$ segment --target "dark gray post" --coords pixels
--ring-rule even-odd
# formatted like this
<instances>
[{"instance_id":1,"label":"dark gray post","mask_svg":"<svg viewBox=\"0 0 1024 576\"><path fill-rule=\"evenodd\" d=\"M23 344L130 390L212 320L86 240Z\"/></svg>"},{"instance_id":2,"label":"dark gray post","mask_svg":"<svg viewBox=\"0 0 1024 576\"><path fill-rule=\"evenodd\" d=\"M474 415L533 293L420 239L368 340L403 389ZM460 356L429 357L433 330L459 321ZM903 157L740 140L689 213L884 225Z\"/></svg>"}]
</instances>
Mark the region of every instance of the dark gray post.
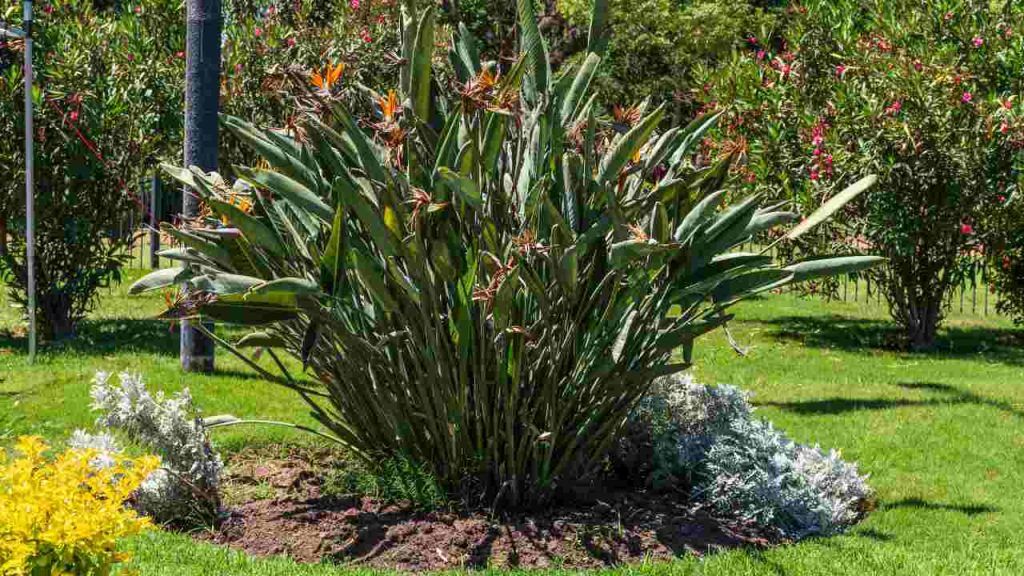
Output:
<instances>
[{"instance_id":1,"label":"dark gray post","mask_svg":"<svg viewBox=\"0 0 1024 576\"><path fill-rule=\"evenodd\" d=\"M206 171L216 170L218 166L218 110L220 82L222 18L220 0L187 0L185 136L184 154L186 167L196 166ZM180 357L182 368L187 372L212 372L214 368L214 342L186 321L181 324ZM199 213L199 200L193 192L186 188L183 192L183 216L186 224ZM203 324L212 331L213 324Z\"/></svg>"},{"instance_id":2,"label":"dark gray post","mask_svg":"<svg viewBox=\"0 0 1024 576\"><path fill-rule=\"evenodd\" d=\"M154 174L151 178L149 212L149 223L150 227L149 236L149 248L151 269L160 269L158 252L160 251L160 237L159 228L161 213L161 183L159 177Z\"/></svg>"}]
</instances>

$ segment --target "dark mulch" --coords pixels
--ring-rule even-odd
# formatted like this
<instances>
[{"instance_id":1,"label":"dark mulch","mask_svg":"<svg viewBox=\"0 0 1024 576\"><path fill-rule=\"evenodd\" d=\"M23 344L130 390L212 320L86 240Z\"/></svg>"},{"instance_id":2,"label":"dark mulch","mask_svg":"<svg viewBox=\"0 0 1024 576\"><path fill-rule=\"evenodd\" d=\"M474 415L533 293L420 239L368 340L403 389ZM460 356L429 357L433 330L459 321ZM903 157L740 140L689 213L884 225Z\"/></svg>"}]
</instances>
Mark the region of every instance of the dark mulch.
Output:
<instances>
[{"instance_id":1,"label":"dark mulch","mask_svg":"<svg viewBox=\"0 0 1024 576\"><path fill-rule=\"evenodd\" d=\"M753 527L719 519L687 503L679 494L615 493L592 500L590 504L559 503L541 512L495 517L484 511L422 511L365 497L322 497L318 476L302 459L285 458L232 467L230 483L269 486L276 496L247 502L235 507L218 531L198 536L257 556L286 555L300 562L352 562L367 566L418 571L459 567L598 567L651 559L668 559L689 554L700 555L728 548L769 546L775 540Z\"/></svg>"}]
</instances>

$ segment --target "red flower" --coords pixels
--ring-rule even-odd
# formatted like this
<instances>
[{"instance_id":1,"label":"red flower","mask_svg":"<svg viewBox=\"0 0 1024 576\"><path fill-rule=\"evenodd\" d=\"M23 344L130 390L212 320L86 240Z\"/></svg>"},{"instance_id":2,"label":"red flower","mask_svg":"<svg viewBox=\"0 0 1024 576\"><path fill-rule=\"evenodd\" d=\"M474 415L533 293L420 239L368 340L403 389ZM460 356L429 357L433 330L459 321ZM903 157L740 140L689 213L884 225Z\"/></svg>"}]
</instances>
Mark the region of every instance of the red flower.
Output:
<instances>
[{"instance_id":1,"label":"red flower","mask_svg":"<svg viewBox=\"0 0 1024 576\"><path fill-rule=\"evenodd\" d=\"M286 43L289 47L293 47L295 46L297 42L295 38L293 37L288 37L286 41Z\"/></svg>"},{"instance_id":2,"label":"red flower","mask_svg":"<svg viewBox=\"0 0 1024 576\"><path fill-rule=\"evenodd\" d=\"M898 100L894 100L885 110L886 115L894 115L899 113L902 108L902 103Z\"/></svg>"},{"instance_id":3,"label":"red flower","mask_svg":"<svg viewBox=\"0 0 1024 576\"><path fill-rule=\"evenodd\" d=\"M1002 121L1000 125L999 131L1004 134L1008 132L1009 130L1009 126L1008 122L1004 121Z\"/></svg>"},{"instance_id":4,"label":"red flower","mask_svg":"<svg viewBox=\"0 0 1024 576\"><path fill-rule=\"evenodd\" d=\"M923 65L921 61L919 59L915 59L913 63L913 66L915 70L919 72L923 70Z\"/></svg>"},{"instance_id":5,"label":"red flower","mask_svg":"<svg viewBox=\"0 0 1024 576\"><path fill-rule=\"evenodd\" d=\"M53 6L48 4L43 7L43 12L47 15L51 15L54 10Z\"/></svg>"},{"instance_id":6,"label":"red flower","mask_svg":"<svg viewBox=\"0 0 1024 576\"><path fill-rule=\"evenodd\" d=\"M262 36L264 30L260 27L256 27L253 32L254 36L258 38Z\"/></svg>"},{"instance_id":7,"label":"red flower","mask_svg":"<svg viewBox=\"0 0 1024 576\"><path fill-rule=\"evenodd\" d=\"M366 43L371 43L373 40L367 28L363 28L360 33L361 40Z\"/></svg>"},{"instance_id":8,"label":"red flower","mask_svg":"<svg viewBox=\"0 0 1024 576\"><path fill-rule=\"evenodd\" d=\"M764 59L766 55L766 52L762 49L763 50L758 50L756 54L756 59L760 61Z\"/></svg>"},{"instance_id":9,"label":"red flower","mask_svg":"<svg viewBox=\"0 0 1024 576\"><path fill-rule=\"evenodd\" d=\"M1003 203L1005 203L1006 199L1006 197L1002 195L1000 195L997 197L997 201L1002 204Z\"/></svg>"},{"instance_id":10,"label":"red flower","mask_svg":"<svg viewBox=\"0 0 1024 576\"><path fill-rule=\"evenodd\" d=\"M77 122L77 121L79 117L79 112L76 110L74 110L70 112L69 117L72 123L73 122Z\"/></svg>"},{"instance_id":11,"label":"red flower","mask_svg":"<svg viewBox=\"0 0 1024 576\"><path fill-rule=\"evenodd\" d=\"M962 223L960 227L960 231L962 235L974 235L974 230L971 224L967 223Z\"/></svg>"},{"instance_id":12,"label":"red flower","mask_svg":"<svg viewBox=\"0 0 1024 576\"><path fill-rule=\"evenodd\" d=\"M846 69L847 69L845 65L841 64L835 66L835 73L836 77L841 78L844 76Z\"/></svg>"}]
</instances>

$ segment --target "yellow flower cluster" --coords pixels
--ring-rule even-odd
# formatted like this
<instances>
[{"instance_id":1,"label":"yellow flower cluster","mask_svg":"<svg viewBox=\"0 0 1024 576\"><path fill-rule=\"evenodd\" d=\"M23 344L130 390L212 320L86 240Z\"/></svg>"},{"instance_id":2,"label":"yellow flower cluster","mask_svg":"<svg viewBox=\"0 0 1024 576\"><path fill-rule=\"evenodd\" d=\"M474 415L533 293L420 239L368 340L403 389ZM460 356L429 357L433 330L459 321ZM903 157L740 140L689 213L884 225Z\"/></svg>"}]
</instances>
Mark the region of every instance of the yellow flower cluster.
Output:
<instances>
[{"instance_id":1,"label":"yellow flower cluster","mask_svg":"<svg viewBox=\"0 0 1024 576\"><path fill-rule=\"evenodd\" d=\"M138 533L150 527L151 522L125 506L125 502L149 474L159 467L159 459L155 457L132 459L113 454L102 468L91 464L100 454L92 450L68 450L51 460L44 456L49 447L38 437L22 437L18 441L11 459L0 450L0 576L15 576L34 574L61 575L65 574L105 576L110 573L112 566L128 558L115 550L120 538Z\"/></svg>"}]
</instances>

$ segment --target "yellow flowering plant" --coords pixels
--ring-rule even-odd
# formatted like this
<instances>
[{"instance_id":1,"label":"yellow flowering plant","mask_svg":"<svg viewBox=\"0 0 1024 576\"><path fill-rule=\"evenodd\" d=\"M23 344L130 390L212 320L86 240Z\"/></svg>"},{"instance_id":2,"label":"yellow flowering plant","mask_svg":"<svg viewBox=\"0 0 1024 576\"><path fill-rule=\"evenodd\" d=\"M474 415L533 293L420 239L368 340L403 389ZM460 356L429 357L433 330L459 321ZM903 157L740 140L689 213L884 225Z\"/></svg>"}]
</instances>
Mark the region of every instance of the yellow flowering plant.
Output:
<instances>
[{"instance_id":1,"label":"yellow flowering plant","mask_svg":"<svg viewBox=\"0 0 1024 576\"><path fill-rule=\"evenodd\" d=\"M13 453L9 458L0 450L0 545L0 576L69 574L95 576L109 575L114 565L128 559L127 555L116 550L118 540L151 528L151 521L125 505L131 495L160 464L158 457L148 456L133 459L116 455L101 455L98 451L69 449L51 460L45 456L50 447L38 437L22 437L17 442Z\"/></svg>"}]
</instances>

